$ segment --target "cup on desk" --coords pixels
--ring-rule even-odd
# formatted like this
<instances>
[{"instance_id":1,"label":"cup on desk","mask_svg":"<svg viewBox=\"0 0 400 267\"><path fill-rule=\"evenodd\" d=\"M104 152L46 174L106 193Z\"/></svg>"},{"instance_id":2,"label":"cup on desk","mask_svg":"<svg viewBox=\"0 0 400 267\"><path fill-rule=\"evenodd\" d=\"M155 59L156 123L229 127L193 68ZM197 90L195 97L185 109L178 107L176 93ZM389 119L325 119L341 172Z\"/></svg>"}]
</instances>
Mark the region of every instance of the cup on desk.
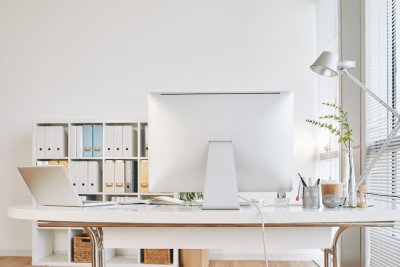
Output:
<instances>
[{"instance_id":1,"label":"cup on desk","mask_svg":"<svg viewBox=\"0 0 400 267\"><path fill-rule=\"evenodd\" d=\"M330 208L336 208L340 203L341 197L342 199L343 188L343 184L338 181L337 181L326 180L321 182L321 189L322 201L325 207Z\"/></svg>"},{"instance_id":2,"label":"cup on desk","mask_svg":"<svg viewBox=\"0 0 400 267\"><path fill-rule=\"evenodd\" d=\"M308 187L303 187L303 200L302 207L306 209L319 209L320 207L320 187L318 186L306 186Z\"/></svg>"}]
</instances>

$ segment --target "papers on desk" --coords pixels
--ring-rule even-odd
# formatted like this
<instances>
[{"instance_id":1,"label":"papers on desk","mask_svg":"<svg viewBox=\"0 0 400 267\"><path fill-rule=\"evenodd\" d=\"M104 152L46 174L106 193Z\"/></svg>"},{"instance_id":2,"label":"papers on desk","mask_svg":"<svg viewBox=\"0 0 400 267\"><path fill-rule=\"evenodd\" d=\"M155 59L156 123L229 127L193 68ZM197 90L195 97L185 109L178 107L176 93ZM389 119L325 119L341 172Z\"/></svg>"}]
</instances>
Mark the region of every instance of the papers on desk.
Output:
<instances>
[{"instance_id":1,"label":"papers on desk","mask_svg":"<svg viewBox=\"0 0 400 267\"><path fill-rule=\"evenodd\" d=\"M118 205L106 206L102 206L101 209L115 209L132 210L148 210L153 208L157 206L155 205L144 205L136 204L124 205L120 205L116 204Z\"/></svg>"},{"instance_id":2,"label":"papers on desk","mask_svg":"<svg viewBox=\"0 0 400 267\"><path fill-rule=\"evenodd\" d=\"M138 204L151 205L180 205L184 203L183 201L178 199L165 196L158 196L150 199L140 200L134 200L130 201L120 202L117 204L126 205L134 205Z\"/></svg>"}]
</instances>

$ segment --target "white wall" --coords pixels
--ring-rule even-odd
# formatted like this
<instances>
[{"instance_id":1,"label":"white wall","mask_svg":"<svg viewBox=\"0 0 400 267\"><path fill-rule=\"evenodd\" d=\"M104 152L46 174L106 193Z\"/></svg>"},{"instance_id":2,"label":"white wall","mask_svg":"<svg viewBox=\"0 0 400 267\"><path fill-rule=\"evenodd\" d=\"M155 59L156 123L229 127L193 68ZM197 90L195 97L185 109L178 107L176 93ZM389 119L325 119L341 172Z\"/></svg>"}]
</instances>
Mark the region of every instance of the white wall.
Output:
<instances>
[{"instance_id":1,"label":"white wall","mask_svg":"<svg viewBox=\"0 0 400 267\"><path fill-rule=\"evenodd\" d=\"M315 175L315 129L304 122L305 118L315 116L315 95L314 77L308 67L315 57L315 0L129 0L109 1L89 0L85 1L23 0L0 0L0 165L1 175L0 198L0 254L14 253L18 250L30 249L30 223L7 219L6 206L30 202L30 195L17 172L16 165L31 165L31 131L34 120L59 119L121 119L146 117L146 93L150 91L271 90L292 90L295 94L295 170L310 176Z\"/></svg>"},{"instance_id":2,"label":"white wall","mask_svg":"<svg viewBox=\"0 0 400 267\"><path fill-rule=\"evenodd\" d=\"M316 0L316 31L316 49L318 57L323 51L331 51L339 54L339 18L338 1ZM318 176L322 179L327 179L340 180L339 163L339 158L331 155L338 155L339 146L337 142L337 137L333 135L325 129L320 129L318 133L318 153L328 158L328 159L318 161ZM320 104L324 102L340 104L338 85L338 78L326 77L314 74L317 82L316 86L317 96L317 104L318 116L332 114L332 109L326 107ZM325 149L326 146L330 146L333 153L329 152L329 155Z\"/></svg>"}]
</instances>

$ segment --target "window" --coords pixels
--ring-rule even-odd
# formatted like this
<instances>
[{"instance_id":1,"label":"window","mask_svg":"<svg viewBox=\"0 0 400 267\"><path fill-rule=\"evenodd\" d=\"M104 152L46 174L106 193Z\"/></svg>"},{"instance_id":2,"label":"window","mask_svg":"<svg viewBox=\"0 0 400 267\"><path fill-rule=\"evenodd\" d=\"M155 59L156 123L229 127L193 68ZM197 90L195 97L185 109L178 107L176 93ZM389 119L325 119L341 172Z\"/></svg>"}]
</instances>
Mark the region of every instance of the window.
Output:
<instances>
[{"instance_id":1,"label":"window","mask_svg":"<svg viewBox=\"0 0 400 267\"><path fill-rule=\"evenodd\" d=\"M400 62L400 43L398 29L400 13L398 0L366 0L366 84L371 90L395 109L400 110L400 78L397 68ZM367 190L369 198L374 199L376 204L382 204L395 206L400 204L400 136L399 132L386 151L376 164L367 180ZM371 228L367 230L367 266L383 267L388 266L398 266L400 262L400 222L393 228ZM373 158L398 120L389 112L373 99L366 97L366 164Z\"/></svg>"}]
</instances>

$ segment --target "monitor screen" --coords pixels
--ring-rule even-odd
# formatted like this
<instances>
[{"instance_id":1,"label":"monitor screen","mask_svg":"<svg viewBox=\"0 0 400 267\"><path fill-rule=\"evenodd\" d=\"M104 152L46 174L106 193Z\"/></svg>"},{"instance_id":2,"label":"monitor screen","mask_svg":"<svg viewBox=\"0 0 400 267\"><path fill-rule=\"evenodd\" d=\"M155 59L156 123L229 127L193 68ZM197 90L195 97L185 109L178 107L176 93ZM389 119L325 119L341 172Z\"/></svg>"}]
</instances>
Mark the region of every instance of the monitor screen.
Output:
<instances>
[{"instance_id":1,"label":"monitor screen","mask_svg":"<svg viewBox=\"0 0 400 267\"><path fill-rule=\"evenodd\" d=\"M204 191L209 153L210 141L226 141L231 143L238 190L244 192L288 192L292 190L293 166L292 138L293 124L293 94L289 92L236 92L234 93L152 93L148 95L149 136L149 187L151 192L200 192Z\"/></svg>"}]
</instances>

